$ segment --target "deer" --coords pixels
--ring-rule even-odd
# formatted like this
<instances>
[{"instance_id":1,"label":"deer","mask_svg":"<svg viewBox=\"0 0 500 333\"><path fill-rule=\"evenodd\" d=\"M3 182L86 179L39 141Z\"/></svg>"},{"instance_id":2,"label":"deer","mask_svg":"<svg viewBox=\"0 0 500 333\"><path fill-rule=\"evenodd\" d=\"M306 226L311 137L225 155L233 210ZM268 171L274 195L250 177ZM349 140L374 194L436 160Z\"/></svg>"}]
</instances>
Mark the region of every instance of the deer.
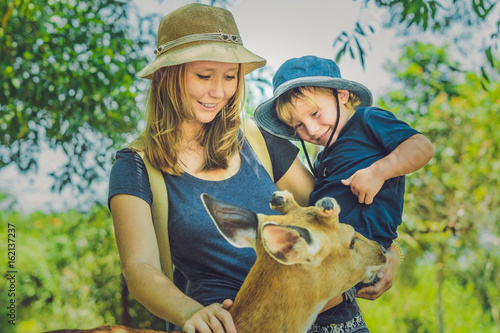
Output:
<instances>
[{"instance_id":1,"label":"deer","mask_svg":"<svg viewBox=\"0 0 500 333\"><path fill-rule=\"evenodd\" d=\"M270 200L270 207L282 215L269 215L259 214L232 204L219 201L205 193L201 195L202 202L222 236L235 247L253 247L256 252L256 261L243 283L229 311L232 316L238 333L259 333L274 332L299 333L306 332L329 299L341 294L360 282L368 284L374 280L377 272L386 265L385 249L376 242L368 239L356 232L352 226L339 222L340 207L334 198L326 197L318 201L315 206L301 207L294 199L292 194L286 191L275 191Z\"/></svg>"},{"instance_id":2,"label":"deer","mask_svg":"<svg viewBox=\"0 0 500 333\"><path fill-rule=\"evenodd\" d=\"M202 202L221 235L235 247L253 247L256 252L256 261L243 283L229 311L232 316L238 333L302 333L307 331L327 301L349 289L360 282L368 284L375 280L376 272L386 265L385 250L376 242L368 239L356 232L352 226L339 222L340 207L334 198L327 197L320 200L312 207L302 207L295 201L292 194L286 191L276 191L271 196L270 207L282 215L267 215L256 213L236 205L220 201L205 193L201 195ZM60 330L52 333L151 333L158 331L130 328L122 326L107 325L89 330Z\"/></svg>"}]
</instances>

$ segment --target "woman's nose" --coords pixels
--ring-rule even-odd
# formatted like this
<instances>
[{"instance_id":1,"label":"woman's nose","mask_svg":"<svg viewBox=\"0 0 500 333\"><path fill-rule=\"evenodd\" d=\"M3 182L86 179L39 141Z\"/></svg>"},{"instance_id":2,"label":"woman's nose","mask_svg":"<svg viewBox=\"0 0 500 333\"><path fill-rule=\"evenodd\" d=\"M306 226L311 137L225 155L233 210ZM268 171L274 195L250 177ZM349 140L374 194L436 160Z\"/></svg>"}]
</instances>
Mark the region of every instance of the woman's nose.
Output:
<instances>
[{"instance_id":1,"label":"woman's nose","mask_svg":"<svg viewBox=\"0 0 500 333\"><path fill-rule=\"evenodd\" d=\"M218 98L222 98L224 95L224 90L223 81L220 79L214 79L211 84L209 93L211 97Z\"/></svg>"}]
</instances>

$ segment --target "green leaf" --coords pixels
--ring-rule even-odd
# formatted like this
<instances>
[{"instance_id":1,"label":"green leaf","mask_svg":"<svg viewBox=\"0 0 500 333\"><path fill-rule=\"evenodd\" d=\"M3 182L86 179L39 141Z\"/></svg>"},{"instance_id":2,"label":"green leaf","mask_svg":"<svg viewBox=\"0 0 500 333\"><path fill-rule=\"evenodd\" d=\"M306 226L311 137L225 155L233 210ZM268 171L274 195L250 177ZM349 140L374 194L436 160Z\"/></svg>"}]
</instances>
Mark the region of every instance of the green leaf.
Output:
<instances>
[{"instance_id":1,"label":"green leaf","mask_svg":"<svg viewBox=\"0 0 500 333\"><path fill-rule=\"evenodd\" d=\"M364 69L365 69L364 52L364 51L359 42L357 38L355 38L355 40L357 47L358 53L363 70Z\"/></svg>"},{"instance_id":2,"label":"green leaf","mask_svg":"<svg viewBox=\"0 0 500 333\"><path fill-rule=\"evenodd\" d=\"M484 0L473 0L472 2L472 6L474 11L481 19L485 19L489 14L496 4L497 3L493 3L488 7L487 8L487 4L485 4Z\"/></svg>"},{"instance_id":3,"label":"green leaf","mask_svg":"<svg viewBox=\"0 0 500 333\"><path fill-rule=\"evenodd\" d=\"M493 67L495 66L494 58L493 57L492 52L492 48L490 45L485 51L486 56L489 64Z\"/></svg>"}]
</instances>

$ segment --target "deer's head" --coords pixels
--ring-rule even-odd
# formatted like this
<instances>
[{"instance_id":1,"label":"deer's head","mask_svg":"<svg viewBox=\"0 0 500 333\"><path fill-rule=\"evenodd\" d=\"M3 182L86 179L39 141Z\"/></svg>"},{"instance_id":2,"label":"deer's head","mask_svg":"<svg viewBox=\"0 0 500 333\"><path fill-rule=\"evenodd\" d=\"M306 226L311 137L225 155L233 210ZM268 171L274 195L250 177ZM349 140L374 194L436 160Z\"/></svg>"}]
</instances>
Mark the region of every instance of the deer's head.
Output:
<instances>
[{"instance_id":1,"label":"deer's head","mask_svg":"<svg viewBox=\"0 0 500 333\"><path fill-rule=\"evenodd\" d=\"M376 272L385 265L386 259L383 249L375 242L367 239L355 231L352 226L339 222L338 216L340 208L335 199L326 197L318 201L314 207L301 207L295 201L292 195L286 191L273 192L270 202L271 208L278 211L283 215L271 215L257 214L241 207L219 201L206 194L202 194L202 200L206 208L220 232L231 244L237 247L252 247L257 250L257 256L261 247L274 259L282 265L300 265L304 267L313 268L325 264L337 266L338 270L343 271L352 278L357 277L359 281L367 283L373 280ZM341 262L349 263L346 267L340 266Z\"/></svg>"}]
</instances>

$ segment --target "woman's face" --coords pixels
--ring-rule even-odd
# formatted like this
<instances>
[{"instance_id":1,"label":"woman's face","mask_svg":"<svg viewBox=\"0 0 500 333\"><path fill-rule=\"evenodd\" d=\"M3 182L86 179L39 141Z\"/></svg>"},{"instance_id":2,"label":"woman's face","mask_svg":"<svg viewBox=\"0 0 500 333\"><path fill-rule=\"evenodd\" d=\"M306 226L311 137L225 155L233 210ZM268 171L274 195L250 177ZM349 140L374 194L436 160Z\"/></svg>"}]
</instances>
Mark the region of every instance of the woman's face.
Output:
<instances>
[{"instance_id":1,"label":"woman's face","mask_svg":"<svg viewBox=\"0 0 500 333\"><path fill-rule=\"evenodd\" d=\"M239 64L208 61L195 61L186 64L186 79L187 91L191 101L193 109L195 112L197 121L204 123L211 122L227 103L236 92L238 81Z\"/></svg>"}]
</instances>

